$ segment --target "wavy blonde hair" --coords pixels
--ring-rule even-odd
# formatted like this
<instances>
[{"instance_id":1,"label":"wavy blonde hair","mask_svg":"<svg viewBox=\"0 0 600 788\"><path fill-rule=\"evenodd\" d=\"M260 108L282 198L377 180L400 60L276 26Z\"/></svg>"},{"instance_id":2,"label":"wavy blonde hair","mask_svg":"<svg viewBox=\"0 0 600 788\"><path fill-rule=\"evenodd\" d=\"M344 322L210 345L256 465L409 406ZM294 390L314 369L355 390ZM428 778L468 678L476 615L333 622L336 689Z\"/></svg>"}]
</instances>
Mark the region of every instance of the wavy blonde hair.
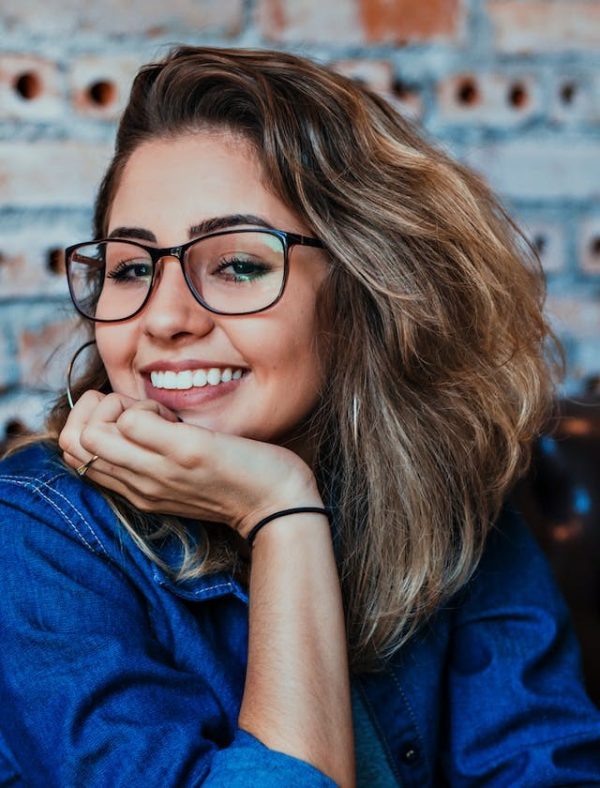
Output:
<instances>
[{"instance_id":1,"label":"wavy blonde hair","mask_svg":"<svg viewBox=\"0 0 600 788\"><path fill-rule=\"evenodd\" d=\"M376 93L308 60L282 52L178 47L161 62L144 66L137 76L118 131L115 154L100 189L95 210L95 235L102 238L121 173L132 152L144 141L210 128L232 131L252 143L272 190L326 245L332 265L317 304L325 338L320 347L326 376L319 404L308 423L317 449L316 473L322 496L336 511L335 546L345 605L350 659L353 669L377 670L439 606L466 583L480 558L486 534L511 486L528 466L531 442L547 418L554 395L553 375L562 369L561 349L543 316L544 280L536 253L480 178L439 150ZM244 565L227 531L199 523L200 545L192 546L177 518L143 515L122 499L103 491L140 547L155 561L154 541L171 531L186 545L186 558L177 576L189 577L224 569L244 574ZM101 359L96 356L73 390L76 397L89 388L110 390ZM65 423L69 408L63 397L49 416L48 429L54 439Z\"/></svg>"}]
</instances>

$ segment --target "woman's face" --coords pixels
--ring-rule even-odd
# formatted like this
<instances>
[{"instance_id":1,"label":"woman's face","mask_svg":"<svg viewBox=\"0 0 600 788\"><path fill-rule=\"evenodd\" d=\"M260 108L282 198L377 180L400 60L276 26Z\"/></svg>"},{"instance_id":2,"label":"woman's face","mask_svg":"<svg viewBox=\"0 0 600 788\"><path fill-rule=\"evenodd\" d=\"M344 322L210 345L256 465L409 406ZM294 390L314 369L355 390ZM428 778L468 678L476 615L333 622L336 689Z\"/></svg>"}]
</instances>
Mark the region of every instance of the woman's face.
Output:
<instances>
[{"instance_id":1,"label":"woman's face","mask_svg":"<svg viewBox=\"0 0 600 788\"><path fill-rule=\"evenodd\" d=\"M293 245L289 255L289 275L284 294L276 304L264 312L245 316L226 316L209 313L190 293L177 258L165 257L159 264L159 277L149 300L140 313L124 323L96 324L96 343L114 391L139 399L152 398L172 409L184 422L235 435L281 444L286 443L317 402L321 378L316 345L315 300L328 268L322 249ZM310 236L308 229L264 184L260 164L248 142L222 132L200 132L169 140L148 141L136 149L125 166L110 213L108 233L118 230L118 237L146 238L141 243L163 247L176 246L199 234L191 228L209 220L242 215L259 217L271 227ZM191 371L194 382L202 382L201 369L208 373L208 383L187 388L170 388L174 385L189 385ZM155 374L166 371L182 373L175 377Z\"/></svg>"}]
</instances>

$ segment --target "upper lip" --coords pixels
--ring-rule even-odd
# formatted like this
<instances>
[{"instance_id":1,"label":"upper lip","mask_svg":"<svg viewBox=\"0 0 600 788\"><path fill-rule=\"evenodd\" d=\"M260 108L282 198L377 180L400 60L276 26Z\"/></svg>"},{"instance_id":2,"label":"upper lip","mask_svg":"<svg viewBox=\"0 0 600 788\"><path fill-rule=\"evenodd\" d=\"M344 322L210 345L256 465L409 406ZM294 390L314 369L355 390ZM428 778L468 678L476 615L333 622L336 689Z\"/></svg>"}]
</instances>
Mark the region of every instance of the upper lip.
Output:
<instances>
[{"instance_id":1,"label":"upper lip","mask_svg":"<svg viewBox=\"0 0 600 788\"><path fill-rule=\"evenodd\" d=\"M190 370L215 368L224 369L228 368L237 369L245 369L244 365L197 359L183 359L178 361L158 361L151 363L139 368L139 373L148 375L154 371L172 371L177 372Z\"/></svg>"}]
</instances>

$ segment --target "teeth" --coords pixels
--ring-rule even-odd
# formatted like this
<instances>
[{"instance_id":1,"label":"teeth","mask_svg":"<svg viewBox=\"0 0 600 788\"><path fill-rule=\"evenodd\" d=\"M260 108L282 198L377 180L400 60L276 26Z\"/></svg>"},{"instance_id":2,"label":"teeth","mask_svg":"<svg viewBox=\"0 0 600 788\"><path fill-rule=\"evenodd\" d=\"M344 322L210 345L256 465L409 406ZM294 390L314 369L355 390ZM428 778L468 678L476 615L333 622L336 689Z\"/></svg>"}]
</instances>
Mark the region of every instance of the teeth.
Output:
<instances>
[{"instance_id":1,"label":"teeth","mask_svg":"<svg viewBox=\"0 0 600 788\"><path fill-rule=\"evenodd\" d=\"M200 369L193 372L193 386L198 387L204 387L207 383L207 375L205 370Z\"/></svg>"},{"instance_id":2,"label":"teeth","mask_svg":"<svg viewBox=\"0 0 600 788\"><path fill-rule=\"evenodd\" d=\"M238 380L243 374L243 370L228 368L223 369L217 368L206 369L186 370L178 372L170 371L151 371L150 376L153 387L161 389L184 390L196 387L203 387L207 385L215 386L222 382L228 382L233 379Z\"/></svg>"},{"instance_id":3,"label":"teeth","mask_svg":"<svg viewBox=\"0 0 600 788\"><path fill-rule=\"evenodd\" d=\"M221 371L217 368L212 368L208 370L207 376L207 380L208 384L213 385L218 385L221 381Z\"/></svg>"}]
</instances>

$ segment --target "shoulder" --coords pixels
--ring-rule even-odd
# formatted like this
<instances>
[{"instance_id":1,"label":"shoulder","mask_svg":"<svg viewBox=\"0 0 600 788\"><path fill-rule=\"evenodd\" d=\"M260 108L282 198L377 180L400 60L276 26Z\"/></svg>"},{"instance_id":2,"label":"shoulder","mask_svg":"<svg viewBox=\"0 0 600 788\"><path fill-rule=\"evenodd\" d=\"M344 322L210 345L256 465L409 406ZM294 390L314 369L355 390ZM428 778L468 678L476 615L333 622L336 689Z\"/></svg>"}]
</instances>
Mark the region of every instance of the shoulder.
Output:
<instances>
[{"instance_id":1,"label":"shoulder","mask_svg":"<svg viewBox=\"0 0 600 788\"><path fill-rule=\"evenodd\" d=\"M599 773L600 716L587 697L583 685L578 647L566 607L545 558L517 510L506 505L491 533L481 563L454 606L446 672L448 737L442 758L454 784L539 784L539 776L548 777L548 784L596 784L586 778Z\"/></svg>"},{"instance_id":2,"label":"shoulder","mask_svg":"<svg viewBox=\"0 0 600 788\"><path fill-rule=\"evenodd\" d=\"M553 610L562 617L566 609L545 556L519 512L511 505L506 503L490 532L482 558L471 580L459 596L462 610L460 617L465 618L484 610L497 611L520 605L535 606L540 605L547 610Z\"/></svg>"},{"instance_id":3,"label":"shoulder","mask_svg":"<svg viewBox=\"0 0 600 788\"><path fill-rule=\"evenodd\" d=\"M0 461L0 516L1 538L4 546L12 539L30 538L32 531L38 540L55 538L57 532L69 537L86 550L108 558L110 544L116 536L115 517L105 498L95 487L79 477L61 461L59 450L49 444L40 442L26 447ZM41 523L47 525L45 529L36 528Z\"/></svg>"}]
</instances>

